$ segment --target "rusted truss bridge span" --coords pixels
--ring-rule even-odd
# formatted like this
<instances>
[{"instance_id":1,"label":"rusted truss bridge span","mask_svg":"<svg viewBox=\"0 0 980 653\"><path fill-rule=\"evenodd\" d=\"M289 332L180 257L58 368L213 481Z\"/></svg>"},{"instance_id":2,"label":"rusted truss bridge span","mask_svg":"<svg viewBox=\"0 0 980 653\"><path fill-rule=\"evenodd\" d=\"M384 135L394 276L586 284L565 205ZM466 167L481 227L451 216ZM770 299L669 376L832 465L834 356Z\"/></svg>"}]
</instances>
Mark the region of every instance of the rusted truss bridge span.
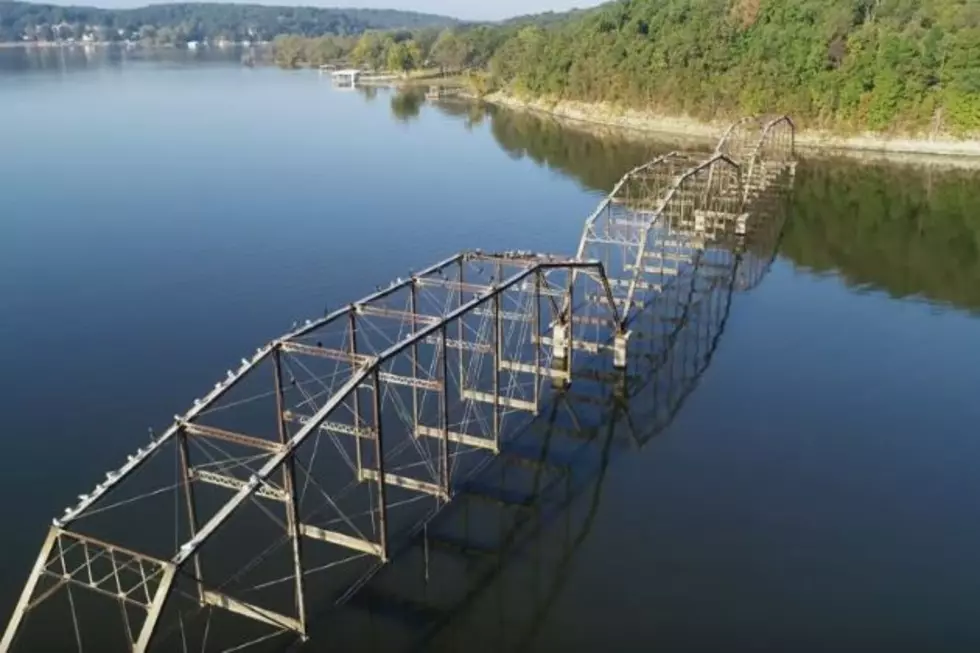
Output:
<instances>
[{"instance_id":1,"label":"rusted truss bridge span","mask_svg":"<svg viewBox=\"0 0 980 653\"><path fill-rule=\"evenodd\" d=\"M635 381L675 360L680 342L700 343L685 378L699 379L723 330L732 293L758 285L774 255L783 198L795 175L793 122L786 116L741 120L730 128L709 157L674 151L628 172L588 219L575 255L468 251L448 258L323 317L303 324L244 358L161 434L154 435L53 521L0 643L0 651L68 646L92 650L237 650L306 640L312 632L314 608L350 603L369 591L389 561L468 496L479 493L480 479L503 462L523 458L539 468L545 459L518 453L530 432L563 428L554 416L563 411L572 417L564 430L593 441L597 432L619 433L629 399L649 384ZM591 384L591 427L569 400ZM627 418L634 445L648 438ZM679 408L693 384L668 402ZM656 432L657 419L644 421Z\"/></svg>"}]
</instances>

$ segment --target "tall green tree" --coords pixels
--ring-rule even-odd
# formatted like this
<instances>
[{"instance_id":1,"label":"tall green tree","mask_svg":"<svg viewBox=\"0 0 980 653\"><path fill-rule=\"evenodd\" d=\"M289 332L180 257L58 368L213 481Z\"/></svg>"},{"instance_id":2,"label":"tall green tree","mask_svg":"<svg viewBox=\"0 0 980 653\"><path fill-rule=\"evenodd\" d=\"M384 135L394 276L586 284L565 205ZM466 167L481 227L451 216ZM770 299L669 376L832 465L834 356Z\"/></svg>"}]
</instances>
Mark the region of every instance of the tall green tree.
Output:
<instances>
[{"instance_id":1,"label":"tall green tree","mask_svg":"<svg viewBox=\"0 0 980 653\"><path fill-rule=\"evenodd\" d=\"M387 68L392 71L406 73L417 68L421 65L422 61L421 51L417 43L413 40L397 42L391 42L387 49L386 56Z\"/></svg>"},{"instance_id":2,"label":"tall green tree","mask_svg":"<svg viewBox=\"0 0 980 653\"><path fill-rule=\"evenodd\" d=\"M455 31L447 29L440 33L439 37L433 44L430 55L432 62L444 70L450 70L457 71L463 68L471 55L471 44L459 36Z\"/></svg>"},{"instance_id":3,"label":"tall green tree","mask_svg":"<svg viewBox=\"0 0 980 653\"><path fill-rule=\"evenodd\" d=\"M378 32L366 32L357 42L350 55L351 61L357 65L374 69L383 67L385 63L386 52L390 38Z\"/></svg>"}]
</instances>

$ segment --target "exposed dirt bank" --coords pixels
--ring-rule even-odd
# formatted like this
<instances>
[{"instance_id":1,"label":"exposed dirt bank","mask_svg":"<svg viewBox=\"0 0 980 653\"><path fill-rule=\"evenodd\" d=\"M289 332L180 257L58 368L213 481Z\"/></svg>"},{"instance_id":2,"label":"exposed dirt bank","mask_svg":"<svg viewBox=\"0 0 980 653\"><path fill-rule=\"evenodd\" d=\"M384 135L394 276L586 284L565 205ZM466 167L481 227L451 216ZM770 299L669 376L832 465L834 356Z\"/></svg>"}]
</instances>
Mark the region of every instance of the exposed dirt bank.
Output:
<instances>
[{"instance_id":1,"label":"exposed dirt bank","mask_svg":"<svg viewBox=\"0 0 980 653\"><path fill-rule=\"evenodd\" d=\"M608 105L567 101L526 101L506 94L494 93L483 98L486 102L510 108L543 112L564 119L609 125L625 129L657 132L702 140L716 139L727 125L703 122L688 118L663 116L635 110L625 110ZM842 136L816 131L802 131L797 134L797 146L830 154L871 153L935 156L980 157L980 140L958 140L950 138L935 139L908 137L890 137L877 134Z\"/></svg>"}]
</instances>

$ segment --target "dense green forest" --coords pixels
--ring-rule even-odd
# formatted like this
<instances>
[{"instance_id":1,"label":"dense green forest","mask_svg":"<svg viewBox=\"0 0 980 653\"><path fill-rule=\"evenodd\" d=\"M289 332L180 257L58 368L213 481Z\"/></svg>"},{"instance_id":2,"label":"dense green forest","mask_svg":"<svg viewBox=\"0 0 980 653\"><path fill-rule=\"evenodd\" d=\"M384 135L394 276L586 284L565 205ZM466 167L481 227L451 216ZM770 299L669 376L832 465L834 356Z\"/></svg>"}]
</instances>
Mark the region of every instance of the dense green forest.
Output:
<instances>
[{"instance_id":1,"label":"dense green forest","mask_svg":"<svg viewBox=\"0 0 980 653\"><path fill-rule=\"evenodd\" d=\"M980 3L973 0L622 0L549 28L527 26L509 39L494 55L490 68L497 83L517 93L589 101L601 101L708 118L769 111L790 112L807 125L851 129L918 129L960 133L980 128Z\"/></svg>"},{"instance_id":2,"label":"dense green forest","mask_svg":"<svg viewBox=\"0 0 980 653\"><path fill-rule=\"evenodd\" d=\"M416 38L416 34L368 34L362 43L291 42L286 63L325 61L324 53L372 67L387 67L386 47L401 40L419 41L419 60L447 68L466 68L479 71L480 91L502 90L529 97L597 102L710 119L765 112L789 112L804 126L849 131L895 131L961 135L980 131L980 3L975 0L619 0L593 10L523 18L492 26L458 26L437 37Z\"/></svg>"},{"instance_id":3,"label":"dense green forest","mask_svg":"<svg viewBox=\"0 0 980 653\"><path fill-rule=\"evenodd\" d=\"M202 40L255 41L270 40L281 34L297 34L310 37L326 34L351 35L374 29L416 28L426 26L447 26L456 22L447 17L393 10L347 9L207 3L156 4L132 9L101 9L92 7L62 6L2 1L0 5L0 41L46 41L90 38L102 41L136 39L168 44Z\"/></svg>"},{"instance_id":4,"label":"dense green forest","mask_svg":"<svg viewBox=\"0 0 980 653\"><path fill-rule=\"evenodd\" d=\"M486 25L460 25L447 28L431 27L391 30L371 30L358 37L326 35L312 38L295 35L283 35L276 38L273 43L276 62L285 67L308 65L317 66L330 63L344 62L370 69L409 70L425 66L438 67L448 71L473 70L486 70L496 52L517 29L510 27L498 27Z\"/></svg>"}]
</instances>

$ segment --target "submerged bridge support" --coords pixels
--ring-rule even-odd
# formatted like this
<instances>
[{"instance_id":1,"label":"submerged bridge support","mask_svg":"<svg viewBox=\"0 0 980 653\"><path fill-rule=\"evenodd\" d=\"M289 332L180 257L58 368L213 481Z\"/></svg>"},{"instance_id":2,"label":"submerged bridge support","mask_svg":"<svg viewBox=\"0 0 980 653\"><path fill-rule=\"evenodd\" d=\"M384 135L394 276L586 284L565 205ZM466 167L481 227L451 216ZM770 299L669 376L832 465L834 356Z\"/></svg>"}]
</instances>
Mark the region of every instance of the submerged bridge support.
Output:
<instances>
[{"instance_id":1,"label":"submerged bridge support","mask_svg":"<svg viewBox=\"0 0 980 653\"><path fill-rule=\"evenodd\" d=\"M247 356L206 394L54 520L0 643L0 652L12 650L29 614L51 609L48 619L71 619L60 633L80 648L94 640L99 650L188 650L189 639L209 641L212 613L238 617L233 630L259 643L281 634L307 638L311 601L346 601L391 558L401 539L426 525L550 403L549 386L567 390L583 361L606 359L614 369L627 369L650 339L640 325L652 307L696 278L712 288L732 277L754 231L765 227L754 217L775 188L786 186L795 171L792 121L780 116L736 123L708 159L673 151L627 173L587 221L576 255L473 251L457 254L316 320L311 320ZM86 613L72 590L103 596L110 610ZM685 316L654 313L659 324L686 320ZM148 527L126 529L126 510ZM110 611L121 627L109 636ZM55 595L68 598L56 608ZM751 275L741 285L759 282Z\"/></svg>"}]
</instances>

